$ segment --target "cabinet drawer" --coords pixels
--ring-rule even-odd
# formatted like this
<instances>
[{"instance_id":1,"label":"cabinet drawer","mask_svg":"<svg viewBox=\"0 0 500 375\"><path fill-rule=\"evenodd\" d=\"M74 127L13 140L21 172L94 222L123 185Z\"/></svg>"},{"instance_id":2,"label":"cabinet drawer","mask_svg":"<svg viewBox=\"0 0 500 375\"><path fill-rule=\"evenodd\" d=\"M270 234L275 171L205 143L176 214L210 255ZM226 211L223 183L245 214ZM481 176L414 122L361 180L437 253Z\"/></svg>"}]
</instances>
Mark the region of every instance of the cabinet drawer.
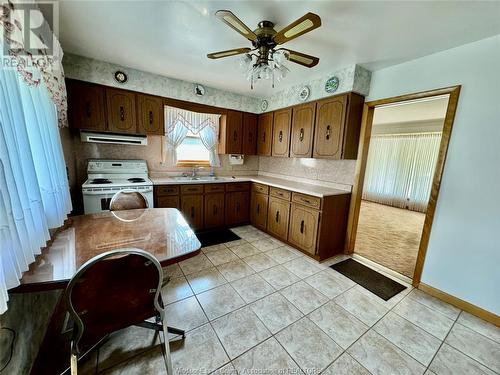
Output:
<instances>
[{"instance_id":1,"label":"cabinet drawer","mask_svg":"<svg viewBox=\"0 0 500 375\"><path fill-rule=\"evenodd\" d=\"M320 209L321 207L321 198L311 196L299 193L294 192L292 195L292 202L294 202L308 206L316 209Z\"/></svg>"},{"instance_id":2,"label":"cabinet drawer","mask_svg":"<svg viewBox=\"0 0 500 375\"><path fill-rule=\"evenodd\" d=\"M160 208L180 208L180 205L179 196L175 195L170 195L172 196L162 196L157 198L157 207Z\"/></svg>"},{"instance_id":3,"label":"cabinet drawer","mask_svg":"<svg viewBox=\"0 0 500 375\"><path fill-rule=\"evenodd\" d=\"M204 185L182 185L181 188L181 194L203 194L204 189L203 186Z\"/></svg>"},{"instance_id":4,"label":"cabinet drawer","mask_svg":"<svg viewBox=\"0 0 500 375\"><path fill-rule=\"evenodd\" d=\"M220 184L216 183L217 184L206 184L205 187L205 193L212 193L223 192L225 191L225 187L224 184Z\"/></svg>"},{"instance_id":5,"label":"cabinet drawer","mask_svg":"<svg viewBox=\"0 0 500 375\"><path fill-rule=\"evenodd\" d=\"M289 191L273 187L271 187L270 190L270 195L275 197L280 198L285 200L290 201L291 196L291 192Z\"/></svg>"},{"instance_id":6,"label":"cabinet drawer","mask_svg":"<svg viewBox=\"0 0 500 375\"><path fill-rule=\"evenodd\" d=\"M269 193L269 187L266 185L261 184L257 183L253 183L252 186L252 190L258 193L267 194Z\"/></svg>"},{"instance_id":7,"label":"cabinet drawer","mask_svg":"<svg viewBox=\"0 0 500 375\"><path fill-rule=\"evenodd\" d=\"M162 185L164 186L160 186L156 187L156 192L158 196L173 195L178 195L179 193L179 186L177 185Z\"/></svg>"},{"instance_id":8,"label":"cabinet drawer","mask_svg":"<svg viewBox=\"0 0 500 375\"><path fill-rule=\"evenodd\" d=\"M228 192L247 191L249 190L249 183L245 182L241 183L232 183L226 184L226 191Z\"/></svg>"}]
</instances>

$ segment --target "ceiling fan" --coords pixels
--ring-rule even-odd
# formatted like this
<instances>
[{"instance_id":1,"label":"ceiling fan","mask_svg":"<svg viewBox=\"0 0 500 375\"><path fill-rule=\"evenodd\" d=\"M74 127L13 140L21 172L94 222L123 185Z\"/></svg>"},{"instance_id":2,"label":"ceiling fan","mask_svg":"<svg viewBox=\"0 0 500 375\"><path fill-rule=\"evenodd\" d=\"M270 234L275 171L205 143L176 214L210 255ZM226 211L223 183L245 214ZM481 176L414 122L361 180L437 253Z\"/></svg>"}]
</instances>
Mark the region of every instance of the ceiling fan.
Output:
<instances>
[{"instance_id":1,"label":"ceiling fan","mask_svg":"<svg viewBox=\"0 0 500 375\"><path fill-rule=\"evenodd\" d=\"M253 31L230 11L226 10L219 10L214 15L249 40L252 44L253 48L240 48L228 50L207 54L208 59L216 59L243 54L244 55L240 63L247 71L247 77L251 82L251 88L257 79L273 79L273 88L274 86L274 79L280 80L284 78L289 70L283 63L287 60L309 68L316 66L320 58L299 52L284 48L280 48L276 49L276 47L296 38L321 26L321 20L319 16L313 13L306 14L278 32L274 30L274 23L267 21L262 21L258 23L258 28Z\"/></svg>"}]
</instances>

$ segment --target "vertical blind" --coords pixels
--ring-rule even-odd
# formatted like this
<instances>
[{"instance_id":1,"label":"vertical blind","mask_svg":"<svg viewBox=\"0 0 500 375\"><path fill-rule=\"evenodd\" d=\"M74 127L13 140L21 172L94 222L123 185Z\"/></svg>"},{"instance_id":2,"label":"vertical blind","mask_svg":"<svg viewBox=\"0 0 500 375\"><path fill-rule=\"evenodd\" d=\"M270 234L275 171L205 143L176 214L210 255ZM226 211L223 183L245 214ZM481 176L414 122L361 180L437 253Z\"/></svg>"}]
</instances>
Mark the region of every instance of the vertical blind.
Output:
<instances>
[{"instance_id":1,"label":"vertical blind","mask_svg":"<svg viewBox=\"0 0 500 375\"><path fill-rule=\"evenodd\" d=\"M421 212L425 212L430 194L434 172L438 156L441 137L441 132L400 134L386 135L375 135L371 137L363 191L363 199L387 205Z\"/></svg>"}]
</instances>

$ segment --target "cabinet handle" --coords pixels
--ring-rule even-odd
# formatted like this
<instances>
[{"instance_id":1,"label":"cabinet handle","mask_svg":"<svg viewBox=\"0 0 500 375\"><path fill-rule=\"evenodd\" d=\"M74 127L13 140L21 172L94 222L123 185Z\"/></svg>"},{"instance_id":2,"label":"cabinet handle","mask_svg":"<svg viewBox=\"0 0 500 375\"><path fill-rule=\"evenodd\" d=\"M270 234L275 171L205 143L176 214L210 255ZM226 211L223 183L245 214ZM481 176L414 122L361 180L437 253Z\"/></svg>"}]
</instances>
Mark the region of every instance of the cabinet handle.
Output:
<instances>
[{"instance_id":1,"label":"cabinet handle","mask_svg":"<svg viewBox=\"0 0 500 375\"><path fill-rule=\"evenodd\" d=\"M233 140L236 141L237 141L237 133L235 130L233 133Z\"/></svg>"},{"instance_id":2,"label":"cabinet handle","mask_svg":"<svg viewBox=\"0 0 500 375\"><path fill-rule=\"evenodd\" d=\"M300 131L299 136L299 140L302 142L304 138L304 128L301 128Z\"/></svg>"},{"instance_id":3,"label":"cabinet handle","mask_svg":"<svg viewBox=\"0 0 500 375\"><path fill-rule=\"evenodd\" d=\"M236 210L238 213L240 209L240 205L238 201L236 204Z\"/></svg>"},{"instance_id":4,"label":"cabinet handle","mask_svg":"<svg viewBox=\"0 0 500 375\"><path fill-rule=\"evenodd\" d=\"M86 102L85 111L87 117L90 118L91 116L91 107L90 102Z\"/></svg>"},{"instance_id":5,"label":"cabinet handle","mask_svg":"<svg viewBox=\"0 0 500 375\"><path fill-rule=\"evenodd\" d=\"M217 207L215 204L213 207L213 213L214 215L217 214Z\"/></svg>"},{"instance_id":6,"label":"cabinet handle","mask_svg":"<svg viewBox=\"0 0 500 375\"><path fill-rule=\"evenodd\" d=\"M329 140L330 139L331 131L331 127L329 124L326 128L326 140Z\"/></svg>"},{"instance_id":7,"label":"cabinet handle","mask_svg":"<svg viewBox=\"0 0 500 375\"><path fill-rule=\"evenodd\" d=\"M149 111L149 124L152 125L153 123L153 112L151 111Z\"/></svg>"},{"instance_id":8,"label":"cabinet handle","mask_svg":"<svg viewBox=\"0 0 500 375\"><path fill-rule=\"evenodd\" d=\"M122 106L120 106L120 120L123 121L125 120L125 114L124 107Z\"/></svg>"},{"instance_id":9,"label":"cabinet handle","mask_svg":"<svg viewBox=\"0 0 500 375\"><path fill-rule=\"evenodd\" d=\"M304 220L301 221L300 230L301 234L305 233L304 232L304 228L305 224Z\"/></svg>"},{"instance_id":10,"label":"cabinet handle","mask_svg":"<svg viewBox=\"0 0 500 375\"><path fill-rule=\"evenodd\" d=\"M257 214L261 213L260 212L260 204L257 204Z\"/></svg>"},{"instance_id":11,"label":"cabinet handle","mask_svg":"<svg viewBox=\"0 0 500 375\"><path fill-rule=\"evenodd\" d=\"M191 218L194 218L195 214L195 209L192 205L191 210Z\"/></svg>"},{"instance_id":12,"label":"cabinet handle","mask_svg":"<svg viewBox=\"0 0 500 375\"><path fill-rule=\"evenodd\" d=\"M251 132L248 133L249 141L251 142L253 139L253 133Z\"/></svg>"},{"instance_id":13,"label":"cabinet handle","mask_svg":"<svg viewBox=\"0 0 500 375\"><path fill-rule=\"evenodd\" d=\"M275 220L277 224L279 221L279 209L276 213L276 217Z\"/></svg>"},{"instance_id":14,"label":"cabinet handle","mask_svg":"<svg viewBox=\"0 0 500 375\"><path fill-rule=\"evenodd\" d=\"M283 138L283 131L280 130L279 135L279 142L282 142Z\"/></svg>"},{"instance_id":15,"label":"cabinet handle","mask_svg":"<svg viewBox=\"0 0 500 375\"><path fill-rule=\"evenodd\" d=\"M266 138L266 134L264 131L263 136L263 142L265 142Z\"/></svg>"}]
</instances>

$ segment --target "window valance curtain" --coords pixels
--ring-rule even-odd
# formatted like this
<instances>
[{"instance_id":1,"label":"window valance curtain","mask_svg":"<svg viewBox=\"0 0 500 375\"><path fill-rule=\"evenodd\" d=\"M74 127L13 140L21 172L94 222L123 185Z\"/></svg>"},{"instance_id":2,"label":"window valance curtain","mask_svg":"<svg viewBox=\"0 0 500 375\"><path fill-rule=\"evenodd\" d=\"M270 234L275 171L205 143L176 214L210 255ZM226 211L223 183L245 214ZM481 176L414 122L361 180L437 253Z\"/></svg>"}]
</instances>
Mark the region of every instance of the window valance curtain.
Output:
<instances>
[{"instance_id":1,"label":"window valance curtain","mask_svg":"<svg viewBox=\"0 0 500 375\"><path fill-rule=\"evenodd\" d=\"M50 29L49 25L45 21L39 28L31 29L25 33L22 15L24 13L17 8L28 3L30 6L37 7L35 1L31 0L8 0L0 6L0 29L3 35L0 38L0 48L4 48L3 43L7 43L9 55L8 61L4 58L3 64L7 64L15 68L27 85L37 87L44 83L45 88L48 92L51 99L56 106L58 123L60 127L67 126L67 100L62 61L63 53L59 42ZM36 55L30 53L26 50L25 35L31 35L32 32L40 41L46 41L49 37L52 41L52 47L50 54L41 48Z\"/></svg>"},{"instance_id":2,"label":"window valance curtain","mask_svg":"<svg viewBox=\"0 0 500 375\"><path fill-rule=\"evenodd\" d=\"M375 135L371 138L363 192L363 199L391 206L410 209L414 211L425 212L427 207L441 140L441 132L432 132L428 133L421 133L386 135Z\"/></svg>"},{"instance_id":3,"label":"window valance curtain","mask_svg":"<svg viewBox=\"0 0 500 375\"><path fill-rule=\"evenodd\" d=\"M220 115L216 114L200 113L186 110L174 107L165 106L165 126L166 160L168 164L173 165L177 164L176 151L177 147L182 143L188 133L199 135L201 141L205 147L209 150L210 156L210 165L215 167L220 166L220 162L217 151L217 147L219 134L219 123Z\"/></svg>"}]
</instances>

